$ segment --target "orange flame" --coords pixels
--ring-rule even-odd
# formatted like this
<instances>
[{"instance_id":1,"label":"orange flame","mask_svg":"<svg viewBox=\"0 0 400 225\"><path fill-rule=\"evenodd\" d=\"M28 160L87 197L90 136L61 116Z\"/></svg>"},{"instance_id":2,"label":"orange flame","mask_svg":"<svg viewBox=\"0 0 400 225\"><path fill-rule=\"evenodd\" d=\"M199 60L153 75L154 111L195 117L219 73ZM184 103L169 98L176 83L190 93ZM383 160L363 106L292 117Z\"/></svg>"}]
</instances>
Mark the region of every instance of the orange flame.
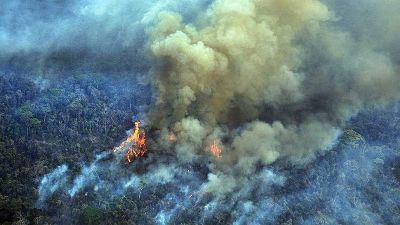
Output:
<instances>
[{"instance_id":1,"label":"orange flame","mask_svg":"<svg viewBox=\"0 0 400 225\"><path fill-rule=\"evenodd\" d=\"M126 158L129 163L133 161L135 158L142 157L146 154L147 150L146 143L145 133L140 131L140 124L139 120L134 122L135 127L134 132L123 142L117 147L113 149L114 153L121 150L128 149L127 153L126 154Z\"/></svg>"},{"instance_id":2,"label":"orange flame","mask_svg":"<svg viewBox=\"0 0 400 225\"><path fill-rule=\"evenodd\" d=\"M215 157L220 158L221 158L222 150L220 146L219 145L219 141L215 140L214 140L210 147L210 151Z\"/></svg>"},{"instance_id":3,"label":"orange flame","mask_svg":"<svg viewBox=\"0 0 400 225\"><path fill-rule=\"evenodd\" d=\"M169 135L169 141L172 142L176 142L177 141L177 137L176 136L172 131Z\"/></svg>"}]
</instances>

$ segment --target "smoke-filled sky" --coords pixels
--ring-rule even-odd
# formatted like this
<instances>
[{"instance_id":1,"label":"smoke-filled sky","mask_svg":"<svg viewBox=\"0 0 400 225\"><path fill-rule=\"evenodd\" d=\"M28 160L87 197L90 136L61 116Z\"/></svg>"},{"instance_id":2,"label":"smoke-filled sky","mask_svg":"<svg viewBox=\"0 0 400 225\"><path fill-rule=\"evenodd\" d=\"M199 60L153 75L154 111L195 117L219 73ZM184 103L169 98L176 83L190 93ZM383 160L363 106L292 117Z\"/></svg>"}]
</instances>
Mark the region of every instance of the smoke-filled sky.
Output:
<instances>
[{"instance_id":1,"label":"smoke-filled sky","mask_svg":"<svg viewBox=\"0 0 400 225\"><path fill-rule=\"evenodd\" d=\"M154 67L153 83L158 91L154 109L150 113L150 123L161 129L169 129L177 134L177 143L174 147L179 159L185 162L195 160L202 156L206 145L213 139L224 140L222 146L225 151L221 159L210 164L209 182L202 187L206 191L225 194L246 183L246 178L256 172L257 165L268 165L281 158L295 165L307 163L318 153L331 149L347 121L362 109L370 107L381 106L398 99L400 82L399 69L390 55L362 38L368 33L360 35L359 40L340 26L340 17L324 3L319 1L220 1L214 2L191 23L184 22L180 13L163 12L159 15L150 33L150 50L161 64ZM221 189L221 183L229 185Z\"/></svg>"},{"instance_id":2,"label":"smoke-filled sky","mask_svg":"<svg viewBox=\"0 0 400 225\"><path fill-rule=\"evenodd\" d=\"M360 170L369 175L382 168L369 161L376 153L371 146L363 146L370 156L364 158L356 155L356 149L350 149L335 158L329 151L336 147L349 120L364 110L384 107L400 99L400 49L397 42L400 38L399 20L400 2L396 0L365 0L361 1L329 0L169 0L165 1L109 0L76 0L71 1L8 1L3 3L0 12L0 62L2 67L29 70L41 76L54 76L82 71L91 71L113 75L121 73L134 77L141 73L152 86L154 99L149 111L133 116L142 120L148 129L154 130L148 157L145 161L148 171L142 174L137 174L120 165L120 155L111 159L106 151L82 169L79 176L69 177L68 165L61 165L51 173L43 177L39 185L40 205L45 204L46 199L57 191L63 192L71 199L82 190L91 187L93 192L104 193L108 196L117 196L127 192L139 193L140 184L143 179L148 186L169 185L175 187L162 198L176 200L176 206L171 208L158 207L154 221L161 224L173 221L184 214L181 207L202 206L196 221L205 221L219 212L232 212L232 224L254 224L273 223L300 199L311 198L316 189L321 189L329 223L358 221L344 215L352 203L347 199L352 193L348 190L339 191L342 186L354 189L358 178L346 178L327 174L325 162L332 161L343 167L343 174L351 174L353 162L360 163ZM284 194L288 180L294 179L288 167L303 168L313 167L301 179L317 179L303 190ZM378 215L366 209L354 207L352 214L367 218L373 224L382 222ZM221 158L210 154L210 145L216 141L222 150ZM312 225L317 218L314 214L301 222ZM337 201L324 199L334 194L327 192L338 192ZM173 143L167 140L172 132L178 140ZM388 186L398 185L387 179L382 179ZM107 176L107 171L117 174L118 179ZM386 203L385 207L394 208L396 203ZM390 158L389 153L382 153L382 157ZM191 198L191 193L200 193ZM383 199L390 195L385 192Z\"/></svg>"}]
</instances>

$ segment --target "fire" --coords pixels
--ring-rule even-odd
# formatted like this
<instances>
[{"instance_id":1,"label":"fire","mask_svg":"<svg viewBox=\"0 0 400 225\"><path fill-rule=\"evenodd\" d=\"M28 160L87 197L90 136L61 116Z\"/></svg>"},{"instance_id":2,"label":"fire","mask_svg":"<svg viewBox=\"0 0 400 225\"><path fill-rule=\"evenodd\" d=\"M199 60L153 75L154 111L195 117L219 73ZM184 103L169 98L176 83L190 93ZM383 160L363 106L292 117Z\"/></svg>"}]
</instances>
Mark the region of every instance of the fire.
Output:
<instances>
[{"instance_id":1,"label":"fire","mask_svg":"<svg viewBox=\"0 0 400 225\"><path fill-rule=\"evenodd\" d=\"M218 158L221 158L222 150L220 146L219 145L219 141L215 140L214 140L210 147L210 150L213 155Z\"/></svg>"},{"instance_id":2,"label":"fire","mask_svg":"<svg viewBox=\"0 0 400 225\"><path fill-rule=\"evenodd\" d=\"M140 122L135 120L134 124L135 128L134 127L134 132L123 142L117 147L113 149L114 154L115 152L127 149L126 158L129 163L133 161L135 158L142 157L146 154L147 150L145 133L144 132L140 130Z\"/></svg>"},{"instance_id":3,"label":"fire","mask_svg":"<svg viewBox=\"0 0 400 225\"><path fill-rule=\"evenodd\" d=\"M177 141L177 137L176 136L172 131L169 135L169 141L172 142L176 142Z\"/></svg>"}]
</instances>

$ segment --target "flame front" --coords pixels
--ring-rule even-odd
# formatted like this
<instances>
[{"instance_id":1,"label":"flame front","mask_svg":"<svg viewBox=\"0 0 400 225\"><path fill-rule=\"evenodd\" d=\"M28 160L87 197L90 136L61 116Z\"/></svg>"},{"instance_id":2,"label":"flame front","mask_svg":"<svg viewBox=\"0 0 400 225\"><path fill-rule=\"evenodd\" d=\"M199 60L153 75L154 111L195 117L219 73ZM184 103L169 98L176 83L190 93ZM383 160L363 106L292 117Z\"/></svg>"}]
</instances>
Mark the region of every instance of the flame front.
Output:
<instances>
[{"instance_id":1,"label":"flame front","mask_svg":"<svg viewBox=\"0 0 400 225\"><path fill-rule=\"evenodd\" d=\"M145 133L140 131L140 123L141 122L137 121L133 124L135 125L134 132L123 142L117 147L113 149L114 153L122 150L127 150L126 154L126 158L129 163L133 161L135 158L142 157L146 154L147 150Z\"/></svg>"},{"instance_id":2,"label":"flame front","mask_svg":"<svg viewBox=\"0 0 400 225\"><path fill-rule=\"evenodd\" d=\"M220 146L219 145L219 141L215 140L214 140L210 147L210 150L213 155L218 158L221 158L222 150Z\"/></svg>"}]
</instances>

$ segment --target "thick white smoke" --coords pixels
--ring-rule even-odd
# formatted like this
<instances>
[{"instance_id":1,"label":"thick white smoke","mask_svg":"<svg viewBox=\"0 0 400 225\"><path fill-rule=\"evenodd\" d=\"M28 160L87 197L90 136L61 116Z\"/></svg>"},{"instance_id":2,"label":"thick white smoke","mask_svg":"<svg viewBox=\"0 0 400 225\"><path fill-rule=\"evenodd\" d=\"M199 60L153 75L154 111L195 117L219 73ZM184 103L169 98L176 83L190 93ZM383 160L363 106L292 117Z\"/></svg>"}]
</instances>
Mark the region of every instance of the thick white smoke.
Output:
<instances>
[{"instance_id":1,"label":"thick white smoke","mask_svg":"<svg viewBox=\"0 0 400 225\"><path fill-rule=\"evenodd\" d=\"M38 190L39 197L38 202L40 204L42 203L56 191L60 188L64 188L63 187L66 183L68 179L67 173L68 167L67 165L62 165L58 167L55 170L48 174L43 177L40 182Z\"/></svg>"}]
</instances>

